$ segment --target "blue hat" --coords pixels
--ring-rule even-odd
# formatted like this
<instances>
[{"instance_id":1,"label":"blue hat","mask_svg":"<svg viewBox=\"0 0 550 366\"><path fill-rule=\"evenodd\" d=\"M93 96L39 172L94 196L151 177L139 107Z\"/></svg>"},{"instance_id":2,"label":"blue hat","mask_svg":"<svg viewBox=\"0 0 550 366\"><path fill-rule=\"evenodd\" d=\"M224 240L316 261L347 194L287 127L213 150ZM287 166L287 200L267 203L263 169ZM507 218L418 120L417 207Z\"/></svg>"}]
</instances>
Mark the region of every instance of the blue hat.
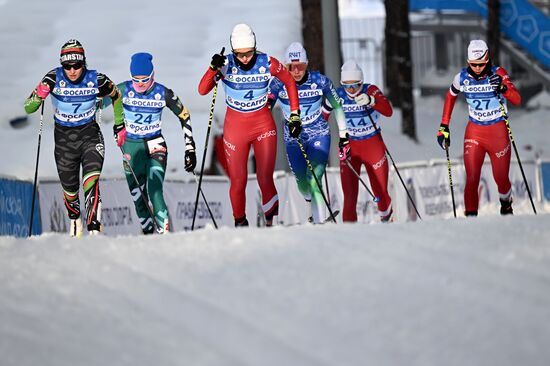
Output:
<instances>
[{"instance_id":1,"label":"blue hat","mask_svg":"<svg viewBox=\"0 0 550 366\"><path fill-rule=\"evenodd\" d=\"M149 76L153 72L152 55L148 53L141 52L134 54L131 58L130 71L132 76Z\"/></svg>"}]
</instances>

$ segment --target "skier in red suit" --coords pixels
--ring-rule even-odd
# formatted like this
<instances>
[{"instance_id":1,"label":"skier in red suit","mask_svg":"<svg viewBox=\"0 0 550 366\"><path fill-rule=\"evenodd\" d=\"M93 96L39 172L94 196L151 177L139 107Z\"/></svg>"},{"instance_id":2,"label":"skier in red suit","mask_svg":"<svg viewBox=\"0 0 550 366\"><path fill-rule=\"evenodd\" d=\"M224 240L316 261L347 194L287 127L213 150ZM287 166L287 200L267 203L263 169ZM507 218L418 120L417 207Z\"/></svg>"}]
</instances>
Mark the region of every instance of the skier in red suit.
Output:
<instances>
[{"instance_id":1,"label":"skier in red suit","mask_svg":"<svg viewBox=\"0 0 550 366\"><path fill-rule=\"evenodd\" d=\"M291 107L291 114L288 124L290 133L295 137L299 136L301 125L297 88L292 76L278 60L261 52L257 51L255 34L247 24L238 24L233 29L230 39L232 53L225 56L223 52L214 55L209 68L201 79L198 89L201 96L209 93L220 78L223 82L227 107L224 125L224 143L229 172L230 186L230 197L236 226L248 226L245 209L246 201L245 192L247 181L247 164L250 148L254 148L257 169L256 176L262 195L262 206L266 220L266 225L270 226L275 222L274 217L278 215L278 197L273 178L277 145L277 136L276 127L267 103L268 99L268 86L270 79L274 76L283 82L289 95Z\"/></svg>"}]
</instances>

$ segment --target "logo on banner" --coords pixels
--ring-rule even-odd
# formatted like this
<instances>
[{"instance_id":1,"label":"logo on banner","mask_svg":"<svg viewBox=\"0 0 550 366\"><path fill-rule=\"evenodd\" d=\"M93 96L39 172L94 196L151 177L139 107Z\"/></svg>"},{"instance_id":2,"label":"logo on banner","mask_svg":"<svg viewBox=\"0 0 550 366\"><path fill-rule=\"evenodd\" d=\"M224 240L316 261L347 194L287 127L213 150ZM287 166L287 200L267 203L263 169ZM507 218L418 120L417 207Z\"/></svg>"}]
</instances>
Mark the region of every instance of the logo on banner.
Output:
<instances>
[{"instance_id":1,"label":"logo on banner","mask_svg":"<svg viewBox=\"0 0 550 366\"><path fill-rule=\"evenodd\" d=\"M54 200L53 204L50 209L50 230L53 232L68 232L68 226L66 218L66 212L64 208L58 204L58 200Z\"/></svg>"},{"instance_id":2,"label":"logo on banner","mask_svg":"<svg viewBox=\"0 0 550 366\"><path fill-rule=\"evenodd\" d=\"M416 211L411 201L411 200L407 200L407 210L408 214L407 217L407 221L417 221L418 216L417 215ZM407 179L406 184L407 189L409 192L413 201L416 203L415 185L414 184L412 177Z\"/></svg>"}]
</instances>

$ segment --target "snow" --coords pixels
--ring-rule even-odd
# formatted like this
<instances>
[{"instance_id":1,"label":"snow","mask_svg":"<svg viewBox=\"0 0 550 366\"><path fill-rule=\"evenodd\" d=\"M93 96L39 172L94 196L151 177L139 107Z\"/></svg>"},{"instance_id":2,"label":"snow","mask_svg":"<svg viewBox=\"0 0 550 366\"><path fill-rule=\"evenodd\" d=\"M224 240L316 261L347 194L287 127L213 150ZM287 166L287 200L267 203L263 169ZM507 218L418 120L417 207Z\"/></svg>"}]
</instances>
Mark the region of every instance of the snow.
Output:
<instances>
[{"instance_id":1,"label":"snow","mask_svg":"<svg viewBox=\"0 0 550 366\"><path fill-rule=\"evenodd\" d=\"M373 225L334 225L265 229L208 229L191 233L175 233L159 239L152 237L85 238L71 241L57 234L27 240L2 237L0 246L0 351L4 365L182 365L362 365L366 362L379 365L545 365L550 356L547 345L550 338L550 256L548 215L499 218L487 217L407 224Z\"/></svg>"},{"instance_id":2,"label":"snow","mask_svg":"<svg viewBox=\"0 0 550 366\"><path fill-rule=\"evenodd\" d=\"M508 217L482 215L478 218L390 224L301 226L269 229L206 229L157 237L104 236L71 240L64 235L48 234L26 240L0 236L0 352L2 365L298 365L547 365L550 358L550 238L549 213ZM34 114L28 126L12 130L6 121L23 114L22 103L39 79L57 64L60 45L74 36L83 42L91 67L96 67L118 82L127 78L130 55L138 51L152 51L159 81L172 87L190 109L199 145L203 139L211 97L199 97L195 88L212 55L226 45L233 24L246 21L254 27L260 48L280 59L288 43L301 39L300 8L298 0L183 3L173 0L120 2L94 1L30 1L0 0L0 69L0 137L6 153L0 164L1 174L33 179L39 116ZM400 134L400 110L381 123L389 150L397 163L445 158L435 139L443 104L442 97L415 98L418 144ZM550 106L548 94L543 92L528 109L510 109L510 122L522 159L549 158L547 110ZM167 111L163 125L170 149L168 178L182 178L183 149L178 121ZM50 103L46 106L39 173L42 178L56 177ZM111 137L110 111L102 126L107 142L104 176L122 176L121 161ZM456 102L451 128L451 156L459 159L467 110L463 101ZM222 97L218 95L217 115L223 117Z\"/></svg>"}]
</instances>

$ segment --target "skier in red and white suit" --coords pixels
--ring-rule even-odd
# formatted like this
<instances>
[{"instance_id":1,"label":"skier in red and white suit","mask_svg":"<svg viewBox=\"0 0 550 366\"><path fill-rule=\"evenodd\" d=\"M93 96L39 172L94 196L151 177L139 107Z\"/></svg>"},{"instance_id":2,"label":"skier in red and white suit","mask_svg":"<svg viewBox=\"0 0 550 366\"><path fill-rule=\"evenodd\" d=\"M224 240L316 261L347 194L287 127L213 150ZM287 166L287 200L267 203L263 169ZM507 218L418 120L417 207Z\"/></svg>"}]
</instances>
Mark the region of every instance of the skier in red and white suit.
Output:
<instances>
[{"instance_id":1,"label":"skier in red and white suit","mask_svg":"<svg viewBox=\"0 0 550 366\"><path fill-rule=\"evenodd\" d=\"M254 149L257 170L256 175L262 195L262 206L266 219L266 225L271 226L278 211L278 197L273 178L276 157L277 141L276 127L267 103L268 99L268 86L270 79L274 76L283 82L289 95L291 110L290 119L288 123L290 133L297 138L301 129L298 95L295 82L290 74L278 60L256 50L256 39L252 30L247 24L239 24L234 27L230 38L232 53L224 57L223 52L213 55L210 67L201 79L198 89L200 94L204 95L211 91L218 79L222 79L226 97L227 108L224 125L224 136L225 152L228 164L230 183L230 197L236 226L248 226L245 209L246 200L245 193L247 181L247 162L251 145Z\"/></svg>"},{"instance_id":2,"label":"skier in red and white suit","mask_svg":"<svg viewBox=\"0 0 550 366\"><path fill-rule=\"evenodd\" d=\"M363 82L363 72L354 60L349 60L341 67L341 82L342 86L337 89L345 116L351 150L349 162L358 174L364 164L374 194L378 199L377 206L381 222L387 222L391 220L393 211L391 204L391 198L387 190L389 169L386 153L386 148L382 138L379 126L375 126L373 122L378 122L381 116L390 117L393 112L391 104L383 93L376 85ZM357 201L359 185L358 179L348 165L346 161L341 158L340 165L340 172L344 197L343 222L357 222ZM331 107L325 104L324 109L329 112Z\"/></svg>"},{"instance_id":3,"label":"skier in red and white suit","mask_svg":"<svg viewBox=\"0 0 550 366\"><path fill-rule=\"evenodd\" d=\"M437 136L438 142L444 150L450 146L450 134L449 125L451 116L458 93L464 92L469 111L469 118L464 137L464 162L466 173L466 181L464 193L465 216L477 216L479 203L478 190L482 165L486 154L490 157L493 174L499 193L501 205L500 214L513 214L512 205L512 188L509 176L511 153L511 144L502 108L507 112L507 101L518 106L521 102L521 97L504 69L498 66L493 66L489 58L489 50L484 40L472 40L468 47L468 62L469 66L456 75L446 96L441 123Z\"/></svg>"}]
</instances>

